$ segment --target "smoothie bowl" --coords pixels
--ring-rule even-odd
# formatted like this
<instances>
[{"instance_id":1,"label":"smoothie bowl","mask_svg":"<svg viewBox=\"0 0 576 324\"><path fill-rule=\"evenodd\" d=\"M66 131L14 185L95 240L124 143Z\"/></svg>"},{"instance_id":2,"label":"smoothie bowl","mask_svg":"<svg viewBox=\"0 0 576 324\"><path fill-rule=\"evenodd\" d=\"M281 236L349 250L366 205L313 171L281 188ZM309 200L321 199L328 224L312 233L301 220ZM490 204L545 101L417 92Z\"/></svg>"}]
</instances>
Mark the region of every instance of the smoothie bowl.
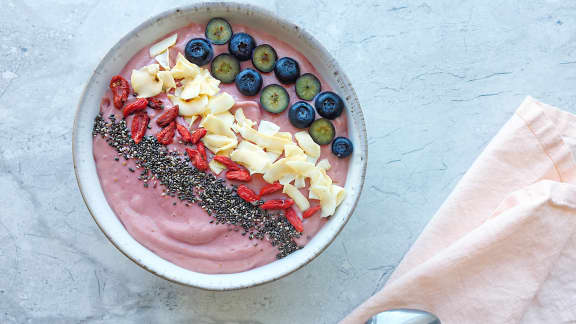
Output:
<instances>
[{"instance_id":1,"label":"smoothie bowl","mask_svg":"<svg viewBox=\"0 0 576 324\"><path fill-rule=\"evenodd\" d=\"M104 58L89 81L79 105L74 125L73 154L77 179L84 199L97 224L112 243L125 255L144 268L168 280L205 289L220 290L243 288L275 280L298 269L323 251L346 224L359 198L365 175L367 152L366 134L362 112L350 83L324 48L303 30L260 9L245 5L226 3L209 3L172 10L148 20L116 44Z\"/></svg>"}]
</instances>

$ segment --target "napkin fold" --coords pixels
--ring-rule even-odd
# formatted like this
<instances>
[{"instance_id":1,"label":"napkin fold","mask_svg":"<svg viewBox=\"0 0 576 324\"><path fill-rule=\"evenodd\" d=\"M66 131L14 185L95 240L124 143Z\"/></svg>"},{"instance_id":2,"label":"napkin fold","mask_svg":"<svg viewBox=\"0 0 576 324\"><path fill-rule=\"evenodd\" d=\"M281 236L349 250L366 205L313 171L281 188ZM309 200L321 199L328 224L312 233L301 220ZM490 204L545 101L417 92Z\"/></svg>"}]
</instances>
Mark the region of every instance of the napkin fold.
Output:
<instances>
[{"instance_id":1,"label":"napkin fold","mask_svg":"<svg viewBox=\"0 0 576 324\"><path fill-rule=\"evenodd\" d=\"M483 323L576 323L576 166L572 152L576 151L576 116L528 97L480 155L433 218L392 275L384 288L361 305L343 320L340 324L363 323L372 316L387 309L411 308L429 311L437 315L444 324Z\"/></svg>"}]
</instances>

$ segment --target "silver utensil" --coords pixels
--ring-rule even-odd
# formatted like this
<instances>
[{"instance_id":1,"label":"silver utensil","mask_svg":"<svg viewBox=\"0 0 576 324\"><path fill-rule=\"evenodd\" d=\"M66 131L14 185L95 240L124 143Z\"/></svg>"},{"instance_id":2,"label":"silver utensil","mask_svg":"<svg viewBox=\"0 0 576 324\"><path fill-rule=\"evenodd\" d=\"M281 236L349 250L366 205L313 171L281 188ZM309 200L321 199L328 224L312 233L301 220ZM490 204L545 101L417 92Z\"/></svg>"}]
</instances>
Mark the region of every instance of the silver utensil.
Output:
<instances>
[{"instance_id":1,"label":"silver utensil","mask_svg":"<svg viewBox=\"0 0 576 324\"><path fill-rule=\"evenodd\" d=\"M441 323L437 316L425 311L420 310L408 309L394 309L392 310L385 311L376 315L367 321L365 324L441 324Z\"/></svg>"}]
</instances>

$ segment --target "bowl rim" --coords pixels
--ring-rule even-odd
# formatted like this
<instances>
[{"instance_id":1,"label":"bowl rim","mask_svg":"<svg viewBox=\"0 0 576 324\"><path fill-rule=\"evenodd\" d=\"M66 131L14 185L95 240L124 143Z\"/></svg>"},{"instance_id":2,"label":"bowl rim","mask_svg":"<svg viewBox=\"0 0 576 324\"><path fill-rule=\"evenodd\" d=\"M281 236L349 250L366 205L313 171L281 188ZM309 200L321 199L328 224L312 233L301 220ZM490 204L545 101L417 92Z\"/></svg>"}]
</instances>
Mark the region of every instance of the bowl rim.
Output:
<instances>
[{"instance_id":1,"label":"bowl rim","mask_svg":"<svg viewBox=\"0 0 576 324\"><path fill-rule=\"evenodd\" d=\"M150 17L129 31L114 44L100 60L85 83L75 110L72 137L72 154L75 177L82 198L93 220L109 242L126 257L141 268L161 278L183 286L197 288L208 291L228 291L260 286L283 278L302 268L323 253L334 241L349 221L357 206L364 186L367 168L368 150L366 123L360 103L355 90L352 86L349 79L338 63L320 42L303 28L285 19L262 7L249 4L234 2L204 2L195 4L180 6L166 10ZM183 12L204 9L209 9L213 7L227 7L232 5L236 11L247 10L263 16L267 16L290 28L298 30L314 47L330 58L333 68L339 72L339 76L349 88L349 100L358 108L356 112L360 127L357 130L361 139L360 147L365 156L360 160L361 167L358 188L358 193L352 203L349 211L345 216L342 223L323 246L310 256L289 271L280 274L263 280L260 279L248 284L215 288L203 286L177 280L156 271L127 253L120 247L103 227L94 213L88 201L78 169L77 148L79 114L89 87L98 72L110 56L129 39L142 30L155 22ZM212 275L197 272L187 269L191 272L206 275Z\"/></svg>"}]
</instances>

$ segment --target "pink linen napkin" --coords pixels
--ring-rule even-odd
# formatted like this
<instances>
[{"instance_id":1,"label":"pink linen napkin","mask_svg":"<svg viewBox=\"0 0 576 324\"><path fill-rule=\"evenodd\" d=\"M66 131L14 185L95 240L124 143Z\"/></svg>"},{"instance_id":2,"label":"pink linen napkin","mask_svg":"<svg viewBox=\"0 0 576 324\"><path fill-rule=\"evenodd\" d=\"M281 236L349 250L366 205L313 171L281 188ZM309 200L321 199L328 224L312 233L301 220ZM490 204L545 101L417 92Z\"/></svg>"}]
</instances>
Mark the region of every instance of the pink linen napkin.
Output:
<instances>
[{"instance_id":1,"label":"pink linen napkin","mask_svg":"<svg viewBox=\"0 0 576 324\"><path fill-rule=\"evenodd\" d=\"M576 166L572 154L576 147L576 116L540 102L528 97L481 154L433 218L381 291L354 310L340 324L363 323L374 314L388 309L409 308L425 310L436 314L444 324L480 323L484 324L517 323L576 323Z\"/></svg>"}]
</instances>

